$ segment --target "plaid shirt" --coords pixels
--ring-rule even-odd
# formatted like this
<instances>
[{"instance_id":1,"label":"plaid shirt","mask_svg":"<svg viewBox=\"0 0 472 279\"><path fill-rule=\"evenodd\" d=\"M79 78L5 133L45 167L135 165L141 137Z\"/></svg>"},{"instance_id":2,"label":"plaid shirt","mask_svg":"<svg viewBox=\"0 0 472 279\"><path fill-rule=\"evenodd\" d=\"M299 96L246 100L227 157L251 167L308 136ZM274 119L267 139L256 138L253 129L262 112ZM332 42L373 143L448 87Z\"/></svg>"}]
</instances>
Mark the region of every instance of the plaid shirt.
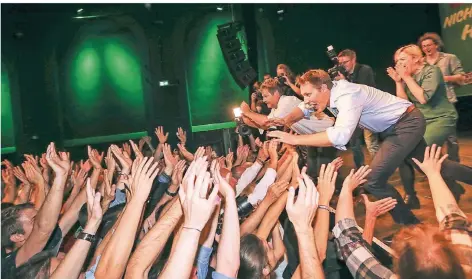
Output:
<instances>
[{"instance_id":1,"label":"plaid shirt","mask_svg":"<svg viewBox=\"0 0 472 279\"><path fill-rule=\"evenodd\" d=\"M472 271L472 224L468 220L466 215L461 211L457 205L452 205L446 209L441 208L439 213L437 215L441 230L444 234L446 239L450 241L455 247L456 252L460 253L459 258L462 266L466 272Z\"/></svg>"},{"instance_id":2,"label":"plaid shirt","mask_svg":"<svg viewBox=\"0 0 472 279\"><path fill-rule=\"evenodd\" d=\"M381 264L373 255L371 246L362 238L362 233L357 229L355 219L346 218L339 221L333 229L338 257L346 262L346 264L354 278L366 278L371 279L384 278L391 279L398 278L392 271ZM461 253L461 263L466 271L471 269L472 265L472 226L463 212L456 205L452 205L446 209L441 209L442 212L438 213L437 217L440 224L440 229L444 232L446 239L450 240L452 244L456 246L457 250Z\"/></svg>"},{"instance_id":3,"label":"plaid shirt","mask_svg":"<svg viewBox=\"0 0 472 279\"><path fill-rule=\"evenodd\" d=\"M362 278L377 279L384 278L391 279L396 278L395 274L390 270L381 264L373 255L371 246L362 238L362 234L356 226L356 221L350 218L346 218L339 221L333 229L338 257L347 263L346 264L354 278Z\"/></svg>"}]
</instances>

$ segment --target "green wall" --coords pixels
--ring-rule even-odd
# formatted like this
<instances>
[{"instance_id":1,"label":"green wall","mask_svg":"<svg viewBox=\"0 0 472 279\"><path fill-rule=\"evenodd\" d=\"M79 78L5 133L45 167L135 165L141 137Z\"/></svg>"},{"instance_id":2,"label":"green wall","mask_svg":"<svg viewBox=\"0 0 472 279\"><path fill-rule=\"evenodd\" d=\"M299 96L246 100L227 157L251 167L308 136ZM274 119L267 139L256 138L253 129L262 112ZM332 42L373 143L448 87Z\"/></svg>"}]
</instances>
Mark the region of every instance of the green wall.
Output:
<instances>
[{"instance_id":1,"label":"green wall","mask_svg":"<svg viewBox=\"0 0 472 279\"><path fill-rule=\"evenodd\" d=\"M445 45L445 51L456 55L461 61L465 72L472 72L472 4L455 4L449 3L447 4L439 4L439 8L441 20L442 34L442 38ZM455 91L458 97L472 95L472 85L466 85L468 86L457 87Z\"/></svg>"},{"instance_id":2,"label":"green wall","mask_svg":"<svg viewBox=\"0 0 472 279\"><path fill-rule=\"evenodd\" d=\"M8 153L15 150L15 142L13 120L13 115L11 97L9 75L6 66L1 62L1 145L2 153Z\"/></svg>"},{"instance_id":3,"label":"green wall","mask_svg":"<svg viewBox=\"0 0 472 279\"><path fill-rule=\"evenodd\" d=\"M130 32L123 32L104 35L88 35L75 42L66 59L65 68L66 75L63 90L65 94L62 99L62 103L64 119L63 124L66 140L71 144L70 140L82 140L97 136L101 137L113 135L120 135L145 131L145 111L142 73L141 68L141 61L137 46L140 42L133 37Z\"/></svg>"},{"instance_id":4,"label":"green wall","mask_svg":"<svg viewBox=\"0 0 472 279\"><path fill-rule=\"evenodd\" d=\"M226 23L231 22L232 18L230 13L224 13L214 14L214 13L200 19L192 26L186 39L187 59L186 69L187 79L187 91L188 101L192 131L195 132L234 127L234 125L232 109L240 104L243 100L248 101L248 89L241 90L232 77L226 64L216 35L218 30L217 26ZM239 32L242 34L241 39L243 43L243 49L247 54L244 32Z\"/></svg>"}]
</instances>

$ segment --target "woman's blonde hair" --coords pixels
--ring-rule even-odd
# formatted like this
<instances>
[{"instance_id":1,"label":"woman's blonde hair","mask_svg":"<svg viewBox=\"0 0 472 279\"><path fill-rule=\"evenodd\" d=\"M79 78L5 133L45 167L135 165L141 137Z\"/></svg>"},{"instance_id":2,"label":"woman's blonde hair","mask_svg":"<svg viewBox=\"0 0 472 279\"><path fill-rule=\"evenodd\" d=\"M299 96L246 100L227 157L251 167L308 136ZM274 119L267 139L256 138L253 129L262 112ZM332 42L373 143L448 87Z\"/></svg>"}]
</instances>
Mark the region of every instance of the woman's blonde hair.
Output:
<instances>
[{"instance_id":1,"label":"woman's blonde hair","mask_svg":"<svg viewBox=\"0 0 472 279\"><path fill-rule=\"evenodd\" d=\"M407 53L408 55L413 57L414 58L418 58L419 61L417 62L420 64L424 63L423 53L421 49L417 45L413 44L409 44L400 48L395 52L394 59L395 63L397 60L399 55L403 52Z\"/></svg>"}]
</instances>

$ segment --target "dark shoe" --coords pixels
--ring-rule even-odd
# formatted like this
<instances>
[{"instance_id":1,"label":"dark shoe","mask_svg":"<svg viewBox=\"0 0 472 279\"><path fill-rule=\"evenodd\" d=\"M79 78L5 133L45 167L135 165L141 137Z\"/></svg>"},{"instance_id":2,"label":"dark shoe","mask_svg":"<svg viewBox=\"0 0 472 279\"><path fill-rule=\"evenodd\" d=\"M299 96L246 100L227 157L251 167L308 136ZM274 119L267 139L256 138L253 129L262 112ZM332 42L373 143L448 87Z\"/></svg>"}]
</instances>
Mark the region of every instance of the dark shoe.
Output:
<instances>
[{"instance_id":1,"label":"dark shoe","mask_svg":"<svg viewBox=\"0 0 472 279\"><path fill-rule=\"evenodd\" d=\"M419 200L416 195L406 195L404 199L405 204L411 209L418 209L420 208L420 204Z\"/></svg>"},{"instance_id":2,"label":"dark shoe","mask_svg":"<svg viewBox=\"0 0 472 279\"><path fill-rule=\"evenodd\" d=\"M463 194L465 194L465 191L464 187L456 182L454 182L454 186L451 189L451 191L457 203L459 203L460 199Z\"/></svg>"}]
</instances>

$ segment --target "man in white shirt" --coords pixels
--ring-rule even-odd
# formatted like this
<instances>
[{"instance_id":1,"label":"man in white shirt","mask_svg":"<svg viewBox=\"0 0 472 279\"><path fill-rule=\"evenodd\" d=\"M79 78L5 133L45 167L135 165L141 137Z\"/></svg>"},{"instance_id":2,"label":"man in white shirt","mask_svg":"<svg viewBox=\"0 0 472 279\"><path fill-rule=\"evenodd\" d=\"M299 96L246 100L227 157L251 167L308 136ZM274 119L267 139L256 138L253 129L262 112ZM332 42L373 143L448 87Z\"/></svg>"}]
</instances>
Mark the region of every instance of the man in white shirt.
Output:
<instances>
[{"instance_id":1,"label":"man in white shirt","mask_svg":"<svg viewBox=\"0 0 472 279\"><path fill-rule=\"evenodd\" d=\"M296 108L299 113L303 115L304 103L294 96L285 96L281 94L280 86L277 80L271 78L264 81L259 88L263 96L263 100L271 110L268 116L251 111L248 104L244 102L241 105L241 110L243 115L243 119L246 124L250 126L266 130L272 126L271 119L279 119L289 114ZM299 134L311 134L325 131L326 129L334 124L334 120L323 113L316 115L311 115L299 119L288 125L293 131ZM336 156L336 150L332 148L308 148L307 160L308 164L308 174L313 177L317 177L319 169L319 165L323 163L330 163Z\"/></svg>"},{"instance_id":2,"label":"man in white shirt","mask_svg":"<svg viewBox=\"0 0 472 279\"><path fill-rule=\"evenodd\" d=\"M397 190L391 185L387 184L387 180L404 160L414 157L422 162L426 145L423 138L425 127L424 115L410 102L369 86L351 83L343 80L333 82L324 70L310 70L301 77L299 81L306 108L305 114L311 112L320 113L326 108L330 109L336 117L335 125L324 132L308 135L292 135L279 131L272 131L267 135L293 145L305 145L322 147L333 146L341 150L346 150L345 146L349 141L354 131L358 125L380 134L380 137L383 141L371 164L372 171L365 189L378 198L393 197L398 202L391 214L396 223L411 224L420 222L405 204ZM472 185L472 168L460 164L446 159L442 165L441 173L443 177L451 177L458 180ZM299 112L295 111L286 116L289 122L294 120Z\"/></svg>"}]
</instances>

